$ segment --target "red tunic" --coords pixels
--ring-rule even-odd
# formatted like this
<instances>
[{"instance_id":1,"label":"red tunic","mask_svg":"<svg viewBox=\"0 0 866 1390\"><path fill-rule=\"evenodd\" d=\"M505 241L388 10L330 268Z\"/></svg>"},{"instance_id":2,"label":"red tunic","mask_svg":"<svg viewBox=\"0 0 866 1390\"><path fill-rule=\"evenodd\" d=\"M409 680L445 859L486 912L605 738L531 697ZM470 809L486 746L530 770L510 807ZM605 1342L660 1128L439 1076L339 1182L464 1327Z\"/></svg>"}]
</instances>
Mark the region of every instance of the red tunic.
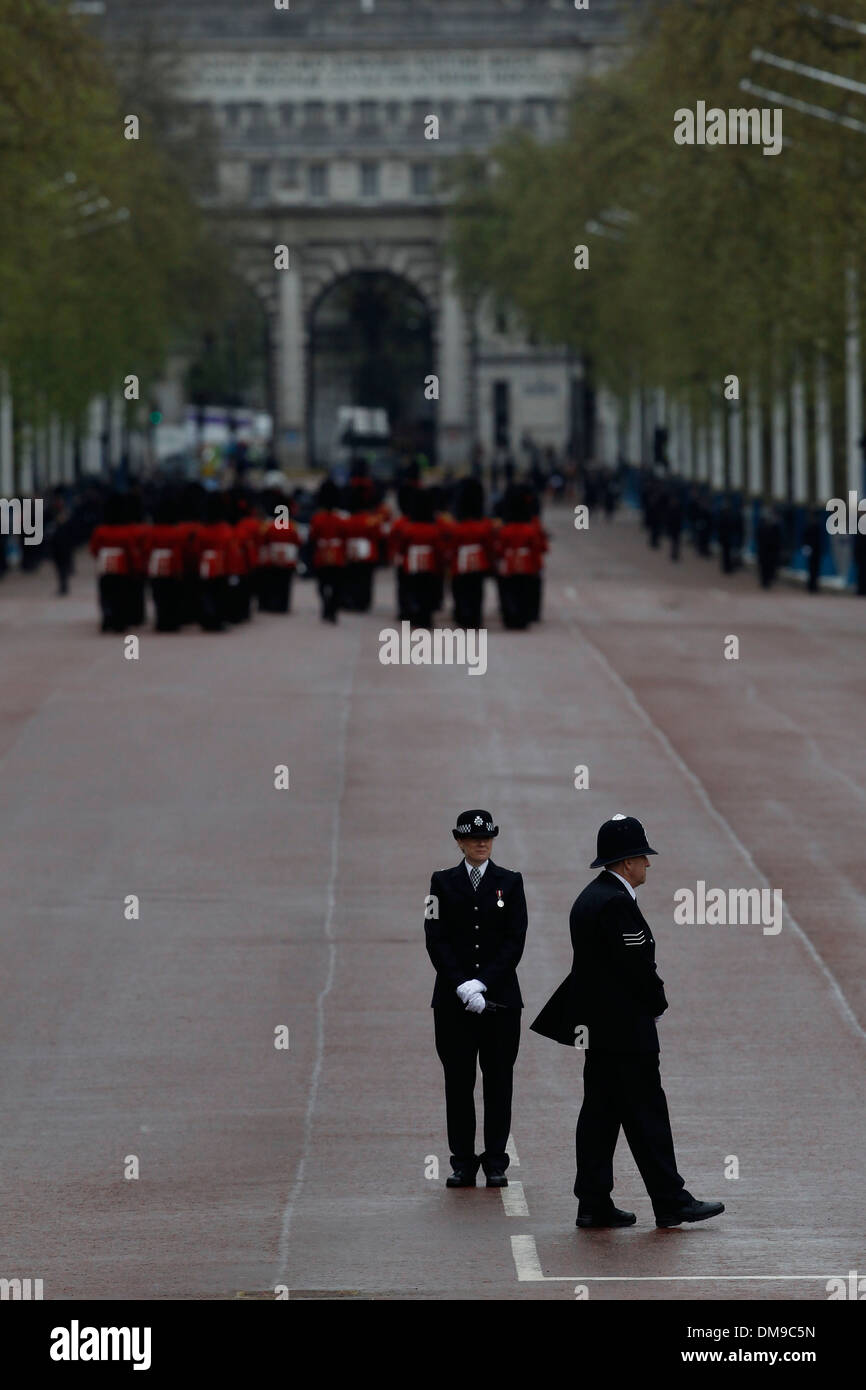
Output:
<instances>
[{"instance_id":1,"label":"red tunic","mask_svg":"<svg viewBox=\"0 0 866 1390\"><path fill-rule=\"evenodd\" d=\"M270 568L294 570L297 565L298 553L301 542L299 534L291 520L287 526L278 524L274 519L267 525L264 535L264 549L267 557L265 562Z\"/></svg>"},{"instance_id":2,"label":"red tunic","mask_svg":"<svg viewBox=\"0 0 866 1390\"><path fill-rule=\"evenodd\" d=\"M363 563L373 565L378 561L379 542L382 534L382 519L376 512L364 511L348 517L344 523L344 532L346 540L346 563Z\"/></svg>"},{"instance_id":3,"label":"red tunic","mask_svg":"<svg viewBox=\"0 0 866 1390\"><path fill-rule=\"evenodd\" d=\"M194 552L196 557L199 577L204 580L220 578L237 571L229 567L236 561L232 552L234 540L231 527L224 522L199 525L193 542Z\"/></svg>"},{"instance_id":4,"label":"red tunic","mask_svg":"<svg viewBox=\"0 0 866 1390\"><path fill-rule=\"evenodd\" d=\"M180 579L184 576L186 540L183 531L177 524L157 524L148 527L147 546L147 574L150 579Z\"/></svg>"},{"instance_id":5,"label":"red tunic","mask_svg":"<svg viewBox=\"0 0 866 1390\"><path fill-rule=\"evenodd\" d=\"M439 575L443 572L447 543L443 527L436 523L407 521L400 529L395 554L396 564L407 574L431 573Z\"/></svg>"},{"instance_id":6,"label":"red tunic","mask_svg":"<svg viewBox=\"0 0 866 1390\"><path fill-rule=\"evenodd\" d=\"M461 575L487 572L493 568L493 547L494 527L491 519L475 519L451 523L449 530L449 567L451 575Z\"/></svg>"},{"instance_id":7,"label":"red tunic","mask_svg":"<svg viewBox=\"0 0 866 1390\"><path fill-rule=\"evenodd\" d=\"M538 575L541 571L545 541L539 525L535 522L528 523L506 523L499 530L496 536L496 550L498 561L498 571L501 576L510 577L517 575Z\"/></svg>"},{"instance_id":8,"label":"red tunic","mask_svg":"<svg viewBox=\"0 0 866 1390\"><path fill-rule=\"evenodd\" d=\"M323 510L315 513L311 519L309 537L313 545L313 556L312 561L314 569L344 566L346 562L345 527L345 518L332 511Z\"/></svg>"},{"instance_id":9,"label":"red tunic","mask_svg":"<svg viewBox=\"0 0 866 1390\"><path fill-rule=\"evenodd\" d=\"M137 555L132 533L134 528L127 525L106 525L98 525L92 532L89 543L89 549L96 558L99 575L121 575L128 576L136 572Z\"/></svg>"},{"instance_id":10,"label":"red tunic","mask_svg":"<svg viewBox=\"0 0 866 1390\"><path fill-rule=\"evenodd\" d=\"M262 556L266 523L253 516L246 516L235 524L235 530L244 551L248 570L256 569L267 562Z\"/></svg>"}]
</instances>

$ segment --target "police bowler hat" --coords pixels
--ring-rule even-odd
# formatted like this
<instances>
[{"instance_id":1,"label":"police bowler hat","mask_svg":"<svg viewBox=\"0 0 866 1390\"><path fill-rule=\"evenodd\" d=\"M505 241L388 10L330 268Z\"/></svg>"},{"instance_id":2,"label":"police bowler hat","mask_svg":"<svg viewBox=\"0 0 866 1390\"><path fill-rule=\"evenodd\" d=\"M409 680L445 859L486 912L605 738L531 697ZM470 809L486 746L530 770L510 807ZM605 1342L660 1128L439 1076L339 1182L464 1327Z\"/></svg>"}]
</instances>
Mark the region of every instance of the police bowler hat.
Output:
<instances>
[{"instance_id":1,"label":"police bowler hat","mask_svg":"<svg viewBox=\"0 0 866 1390\"><path fill-rule=\"evenodd\" d=\"M456 841L462 838L486 838L498 836L499 827L494 824L493 819L489 811L481 809L474 809L463 812L458 816L456 827L451 831Z\"/></svg>"},{"instance_id":2,"label":"police bowler hat","mask_svg":"<svg viewBox=\"0 0 866 1390\"><path fill-rule=\"evenodd\" d=\"M597 857L590 865L594 868L600 868L629 858L658 854L648 844L643 826L636 818L619 814L606 821L600 828L597 837Z\"/></svg>"}]
</instances>

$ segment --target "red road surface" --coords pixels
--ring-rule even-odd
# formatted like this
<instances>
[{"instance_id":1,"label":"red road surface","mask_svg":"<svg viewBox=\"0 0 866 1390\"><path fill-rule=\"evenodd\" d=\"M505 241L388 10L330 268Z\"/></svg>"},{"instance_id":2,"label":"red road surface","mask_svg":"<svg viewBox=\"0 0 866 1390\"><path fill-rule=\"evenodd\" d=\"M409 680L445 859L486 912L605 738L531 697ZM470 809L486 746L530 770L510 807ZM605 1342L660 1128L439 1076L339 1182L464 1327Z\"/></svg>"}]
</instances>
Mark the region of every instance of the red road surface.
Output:
<instances>
[{"instance_id":1,"label":"red road surface","mask_svg":"<svg viewBox=\"0 0 866 1390\"><path fill-rule=\"evenodd\" d=\"M567 511L547 517L555 535L542 625L527 633L502 633L490 599L488 671L380 665L379 630L393 622L391 576L378 576L375 612L321 625L310 585L296 584L295 612L222 635L142 633L140 661L124 660L122 638L98 635L90 570L76 577L68 600L52 598L49 573L7 577L0 589L0 779L3 1264L0 1276L43 1278L46 1299L269 1297L280 1283L295 1297L573 1299L581 1283L593 1299L825 1299L827 1278L866 1268L863 1226L864 977L866 604L849 597L759 590L751 572L728 579L689 553L679 567L647 547L632 516L575 533ZM575 1232L573 1128L581 1093L580 1057L525 1030L516 1081L512 1183L508 1191L448 1191L441 1070L432 1046L432 969L423 948L423 904L431 869L456 862L449 827L462 807L487 804L503 828L494 857L525 875L531 923L521 975L528 1023L569 967L567 910L588 877L598 823L619 810L640 816L658 853L642 893L671 1007L661 1023L662 1065L681 1171L697 1196L725 1200L727 1213L708 1224L661 1232L622 1138L614 1198L639 1214L633 1230ZM778 887L785 902L784 927L674 925L673 892L703 879L709 887ZM275 765L289 765L290 790L274 790ZM575 765L589 767L590 789L574 790ZM139 895L140 920L125 920L124 899ZM722 657L729 634L740 637L739 661ZM273 1047L278 1026L289 1027L289 1051ZM131 1155L140 1163L137 1181L123 1176Z\"/></svg>"}]
</instances>

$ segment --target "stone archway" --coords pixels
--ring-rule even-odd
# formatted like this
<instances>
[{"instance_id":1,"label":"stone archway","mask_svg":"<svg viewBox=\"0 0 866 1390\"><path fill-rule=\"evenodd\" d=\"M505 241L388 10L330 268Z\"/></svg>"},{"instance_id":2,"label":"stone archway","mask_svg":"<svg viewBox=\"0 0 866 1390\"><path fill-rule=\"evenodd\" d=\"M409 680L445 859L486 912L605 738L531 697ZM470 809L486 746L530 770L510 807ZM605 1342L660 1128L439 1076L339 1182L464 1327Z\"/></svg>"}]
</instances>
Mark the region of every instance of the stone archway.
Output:
<instances>
[{"instance_id":1,"label":"stone archway","mask_svg":"<svg viewBox=\"0 0 866 1390\"><path fill-rule=\"evenodd\" d=\"M434 370L434 314L427 299L410 279L385 269L351 269L324 286L310 304L307 316L307 421L309 457L313 465L327 467L333 463L332 448L338 407L347 405L377 407L387 412L396 453L424 453L433 459L436 445L436 401L424 389Z\"/></svg>"}]
</instances>

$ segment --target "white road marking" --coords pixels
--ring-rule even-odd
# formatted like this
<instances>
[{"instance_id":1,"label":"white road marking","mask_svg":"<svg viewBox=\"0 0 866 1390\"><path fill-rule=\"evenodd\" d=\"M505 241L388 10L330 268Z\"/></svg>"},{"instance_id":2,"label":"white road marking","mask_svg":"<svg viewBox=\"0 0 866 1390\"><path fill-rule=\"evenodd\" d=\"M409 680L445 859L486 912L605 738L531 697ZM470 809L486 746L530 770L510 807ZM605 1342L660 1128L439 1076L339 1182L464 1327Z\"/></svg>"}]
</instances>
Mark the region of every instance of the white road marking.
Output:
<instances>
[{"instance_id":1,"label":"white road marking","mask_svg":"<svg viewBox=\"0 0 866 1390\"><path fill-rule=\"evenodd\" d=\"M506 1215L512 1217L517 1216L528 1217L530 1213L525 1199L523 1186L522 1182L510 1181L508 1187L499 1189Z\"/></svg>"},{"instance_id":2,"label":"white road marking","mask_svg":"<svg viewBox=\"0 0 866 1390\"><path fill-rule=\"evenodd\" d=\"M284 1208L278 1247L278 1268L272 1284L283 1283L287 1266L290 1230L296 1204L302 1190L312 1137L313 1120L323 1063L324 1049L324 1005L334 983L337 949L334 937L334 924L342 801L345 788L347 735L360 637L344 695L339 735L339 783L335 799L330 852L330 862L326 894L324 933L328 946L328 963L325 981L316 999L316 1049L304 1119L303 1143L294 1181Z\"/></svg>"},{"instance_id":3,"label":"white road marking","mask_svg":"<svg viewBox=\"0 0 866 1390\"><path fill-rule=\"evenodd\" d=\"M664 732L655 722L629 686L612 666L603 653L581 628L581 640L591 651L605 671L622 692L629 703L693 787L709 813L729 836L760 881L769 887L769 881L759 868L750 852L740 839L735 830L714 804L702 782L677 752ZM792 915L789 905L784 904L785 916L825 978L847 1022L866 1041L866 1032L857 1019L836 979L807 934Z\"/></svg>"},{"instance_id":4,"label":"white road marking","mask_svg":"<svg viewBox=\"0 0 866 1390\"><path fill-rule=\"evenodd\" d=\"M530 1235L513 1235L511 1239L512 1253L519 1281L539 1281L545 1279L539 1261L534 1237Z\"/></svg>"},{"instance_id":5,"label":"white road marking","mask_svg":"<svg viewBox=\"0 0 866 1390\"><path fill-rule=\"evenodd\" d=\"M538 1256L535 1238L531 1235L512 1235L511 1240L512 1252L519 1282L566 1282L570 1283L607 1282L695 1282L708 1281L731 1282L756 1281L825 1281L843 1276L823 1273L795 1275L781 1274L764 1275L744 1274L721 1275L717 1273L693 1276L682 1275L668 1276L606 1276L586 1275L564 1276L547 1276L543 1273Z\"/></svg>"},{"instance_id":6,"label":"white road marking","mask_svg":"<svg viewBox=\"0 0 866 1390\"><path fill-rule=\"evenodd\" d=\"M506 1147L506 1153L509 1155L511 1166L520 1166L520 1160L517 1154L514 1139L510 1133Z\"/></svg>"}]
</instances>

